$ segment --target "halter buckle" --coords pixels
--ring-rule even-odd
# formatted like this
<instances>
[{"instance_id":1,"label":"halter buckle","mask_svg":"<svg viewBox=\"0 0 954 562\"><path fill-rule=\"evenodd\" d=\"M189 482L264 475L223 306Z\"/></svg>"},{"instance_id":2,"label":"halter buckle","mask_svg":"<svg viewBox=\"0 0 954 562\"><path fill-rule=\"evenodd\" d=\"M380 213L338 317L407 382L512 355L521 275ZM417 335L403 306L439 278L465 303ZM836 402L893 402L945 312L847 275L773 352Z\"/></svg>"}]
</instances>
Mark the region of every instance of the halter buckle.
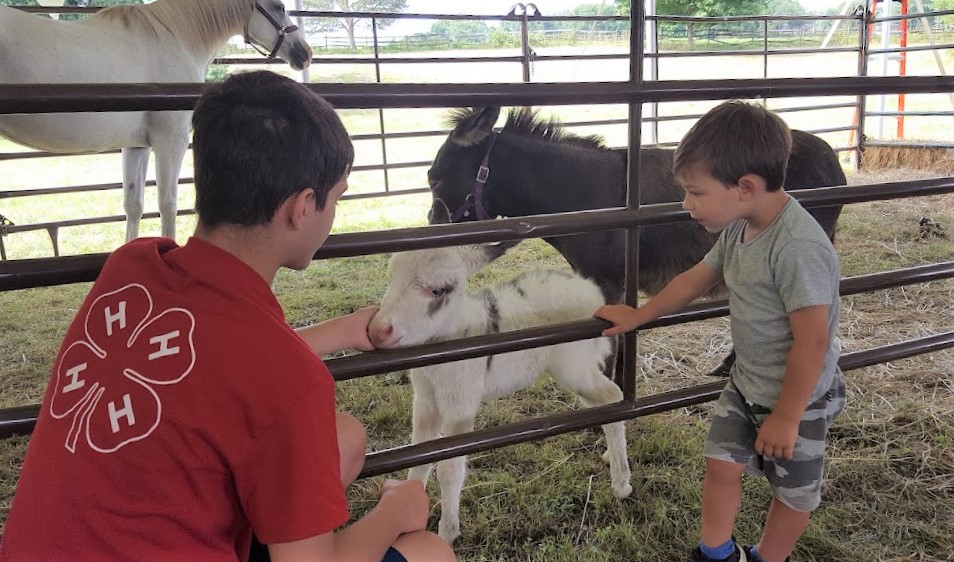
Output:
<instances>
[{"instance_id":1,"label":"halter buckle","mask_svg":"<svg viewBox=\"0 0 954 562\"><path fill-rule=\"evenodd\" d=\"M245 43L252 46L255 51L269 59L273 59L282 45L286 36L290 33L300 30L297 25L283 26L270 15L260 3L256 2L254 8L264 16L275 28L278 32L278 39L273 49L267 54L252 42L248 30L248 24L245 25L244 36Z\"/></svg>"}]
</instances>

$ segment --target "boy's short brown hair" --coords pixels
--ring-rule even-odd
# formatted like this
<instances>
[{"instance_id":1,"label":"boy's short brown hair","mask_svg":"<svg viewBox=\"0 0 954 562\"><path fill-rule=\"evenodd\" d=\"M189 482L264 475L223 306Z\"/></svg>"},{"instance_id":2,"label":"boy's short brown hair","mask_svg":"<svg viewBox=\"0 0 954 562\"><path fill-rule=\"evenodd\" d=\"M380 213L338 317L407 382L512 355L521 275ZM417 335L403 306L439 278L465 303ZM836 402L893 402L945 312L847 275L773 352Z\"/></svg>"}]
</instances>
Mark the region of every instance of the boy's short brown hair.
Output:
<instances>
[{"instance_id":1,"label":"boy's short brown hair","mask_svg":"<svg viewBox=\"0 0 954 562\"><path fill-rule=\"evenodd\" d=\"M235 74L222 83L211 85L199 99L193 115L193 150L195 167L196 209L200 221L211 227L225 224L251 226L268 223L284 200L307 188L315 189L317 206L323 210L329 191L350 170L354 157L353 145L343 124L332 106L305 86L271 71L254 71Z\"/></svg>"},{"instance_id":2,"label":"boy's short brown hair","mask_svg":"<svg viewBox=\"0 0 954 562\"><path fill-rule=\"evenodd\" d=\"M792 142L790 129L780 117L758 104L733 99L723 103L710 110L697 122L683 138L674 154L673 172L676 176L692 167L700 165L715 179L727 185L735 185L741 177L747 174L754 174L764 178L768 191L776 191L783 186Z\"/></svg>"}]
</instances>

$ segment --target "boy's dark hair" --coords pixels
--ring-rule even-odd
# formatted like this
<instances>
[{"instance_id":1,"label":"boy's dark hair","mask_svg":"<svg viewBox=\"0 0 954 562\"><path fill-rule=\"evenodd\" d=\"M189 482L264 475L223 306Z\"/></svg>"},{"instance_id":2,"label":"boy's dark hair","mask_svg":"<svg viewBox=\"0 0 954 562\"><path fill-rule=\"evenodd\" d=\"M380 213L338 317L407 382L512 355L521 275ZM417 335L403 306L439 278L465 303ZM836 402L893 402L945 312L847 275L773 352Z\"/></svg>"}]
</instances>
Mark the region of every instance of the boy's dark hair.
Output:
<instances>
[{"instance_id":1,"label":"boy's dark hair","mask_svg":"<svg viewBox=\"0 0 954 562\"><path fill-rule=\"evenodd\" d=\"M677 175L699 164L715 179L727 185L735 185L742 176L752 173L761 177L766 181L767 191L777 191L783 186L792 142L790 129L779 116L759 105L737 100L721 103L705 114L682 139L674 154L673 172Z\"/></svg>"},{"instance_id":2,"label":"boy's dark hair","mask_svg":"<svg viewBox=\"0 0 954 562\"><path fill-rule=\"evenodd\" d=\"M208 226L227 224L246 226L265 224L272 218L283 201L309 187L315 189L318 208L323 209L330 189L349 171L354 155L353 146L341 121L331 105L299 83L269 71L237 73L220 84L212 85L199 99L193 117L193 146L196 193L196 211L201 222Z\"/></svg>"}]
</instances>

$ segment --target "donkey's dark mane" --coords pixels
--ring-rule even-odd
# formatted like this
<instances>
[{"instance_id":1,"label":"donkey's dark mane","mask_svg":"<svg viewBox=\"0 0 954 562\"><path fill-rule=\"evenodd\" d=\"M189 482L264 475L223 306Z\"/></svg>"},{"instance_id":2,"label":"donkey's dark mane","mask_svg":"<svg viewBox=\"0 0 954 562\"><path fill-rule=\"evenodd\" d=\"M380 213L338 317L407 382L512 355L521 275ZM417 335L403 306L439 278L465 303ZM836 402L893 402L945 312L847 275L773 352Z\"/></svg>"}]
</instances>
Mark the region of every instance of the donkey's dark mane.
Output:
<instances>
[{"instance_id":1,"label":"donkey's dark mane","mask_svg":"<svg viewBox=\"0 0 954 562\"><path fill-rule=\"evenodd\" d=\"M527 138L541 140L569 147L594 150L609 150L604 140L600 135L580 136L566 131L560 121L555 118L545 118L540 115L538 109L527 107L516 107L509 110L507 120L502 130L503 133L513 134ZM458 108L451 111L449 118L450 125L455 126L479 110L470 108Z\"/></svg>"}]
</instances>

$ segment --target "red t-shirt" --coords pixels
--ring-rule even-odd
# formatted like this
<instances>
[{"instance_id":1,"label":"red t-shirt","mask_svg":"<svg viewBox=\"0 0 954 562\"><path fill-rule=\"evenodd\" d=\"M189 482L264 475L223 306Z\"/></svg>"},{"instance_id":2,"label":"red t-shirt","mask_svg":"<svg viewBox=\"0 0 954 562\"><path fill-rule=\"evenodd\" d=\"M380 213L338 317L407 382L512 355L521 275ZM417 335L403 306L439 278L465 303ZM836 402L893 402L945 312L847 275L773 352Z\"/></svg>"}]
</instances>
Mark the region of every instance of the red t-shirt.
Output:
<instances>
[{"instance_id":1,"label":"red t-shirt","mask_svg":"<svg viewBox=\"0 0 954 562\"><path fill-rule=\"evenodd\" d=\"M334 382L323 363L286 323L282 309L266 283L256 272L227 252L194 238L181 248L169 239L139 239L113 253L71 325L57 357L0 546L0 561L150 560L204 562L245 560L253 530L264 543L294 541L329 532L347 521L348 509L340 479L335 420Z\"/></svg>"}]
</instances>

